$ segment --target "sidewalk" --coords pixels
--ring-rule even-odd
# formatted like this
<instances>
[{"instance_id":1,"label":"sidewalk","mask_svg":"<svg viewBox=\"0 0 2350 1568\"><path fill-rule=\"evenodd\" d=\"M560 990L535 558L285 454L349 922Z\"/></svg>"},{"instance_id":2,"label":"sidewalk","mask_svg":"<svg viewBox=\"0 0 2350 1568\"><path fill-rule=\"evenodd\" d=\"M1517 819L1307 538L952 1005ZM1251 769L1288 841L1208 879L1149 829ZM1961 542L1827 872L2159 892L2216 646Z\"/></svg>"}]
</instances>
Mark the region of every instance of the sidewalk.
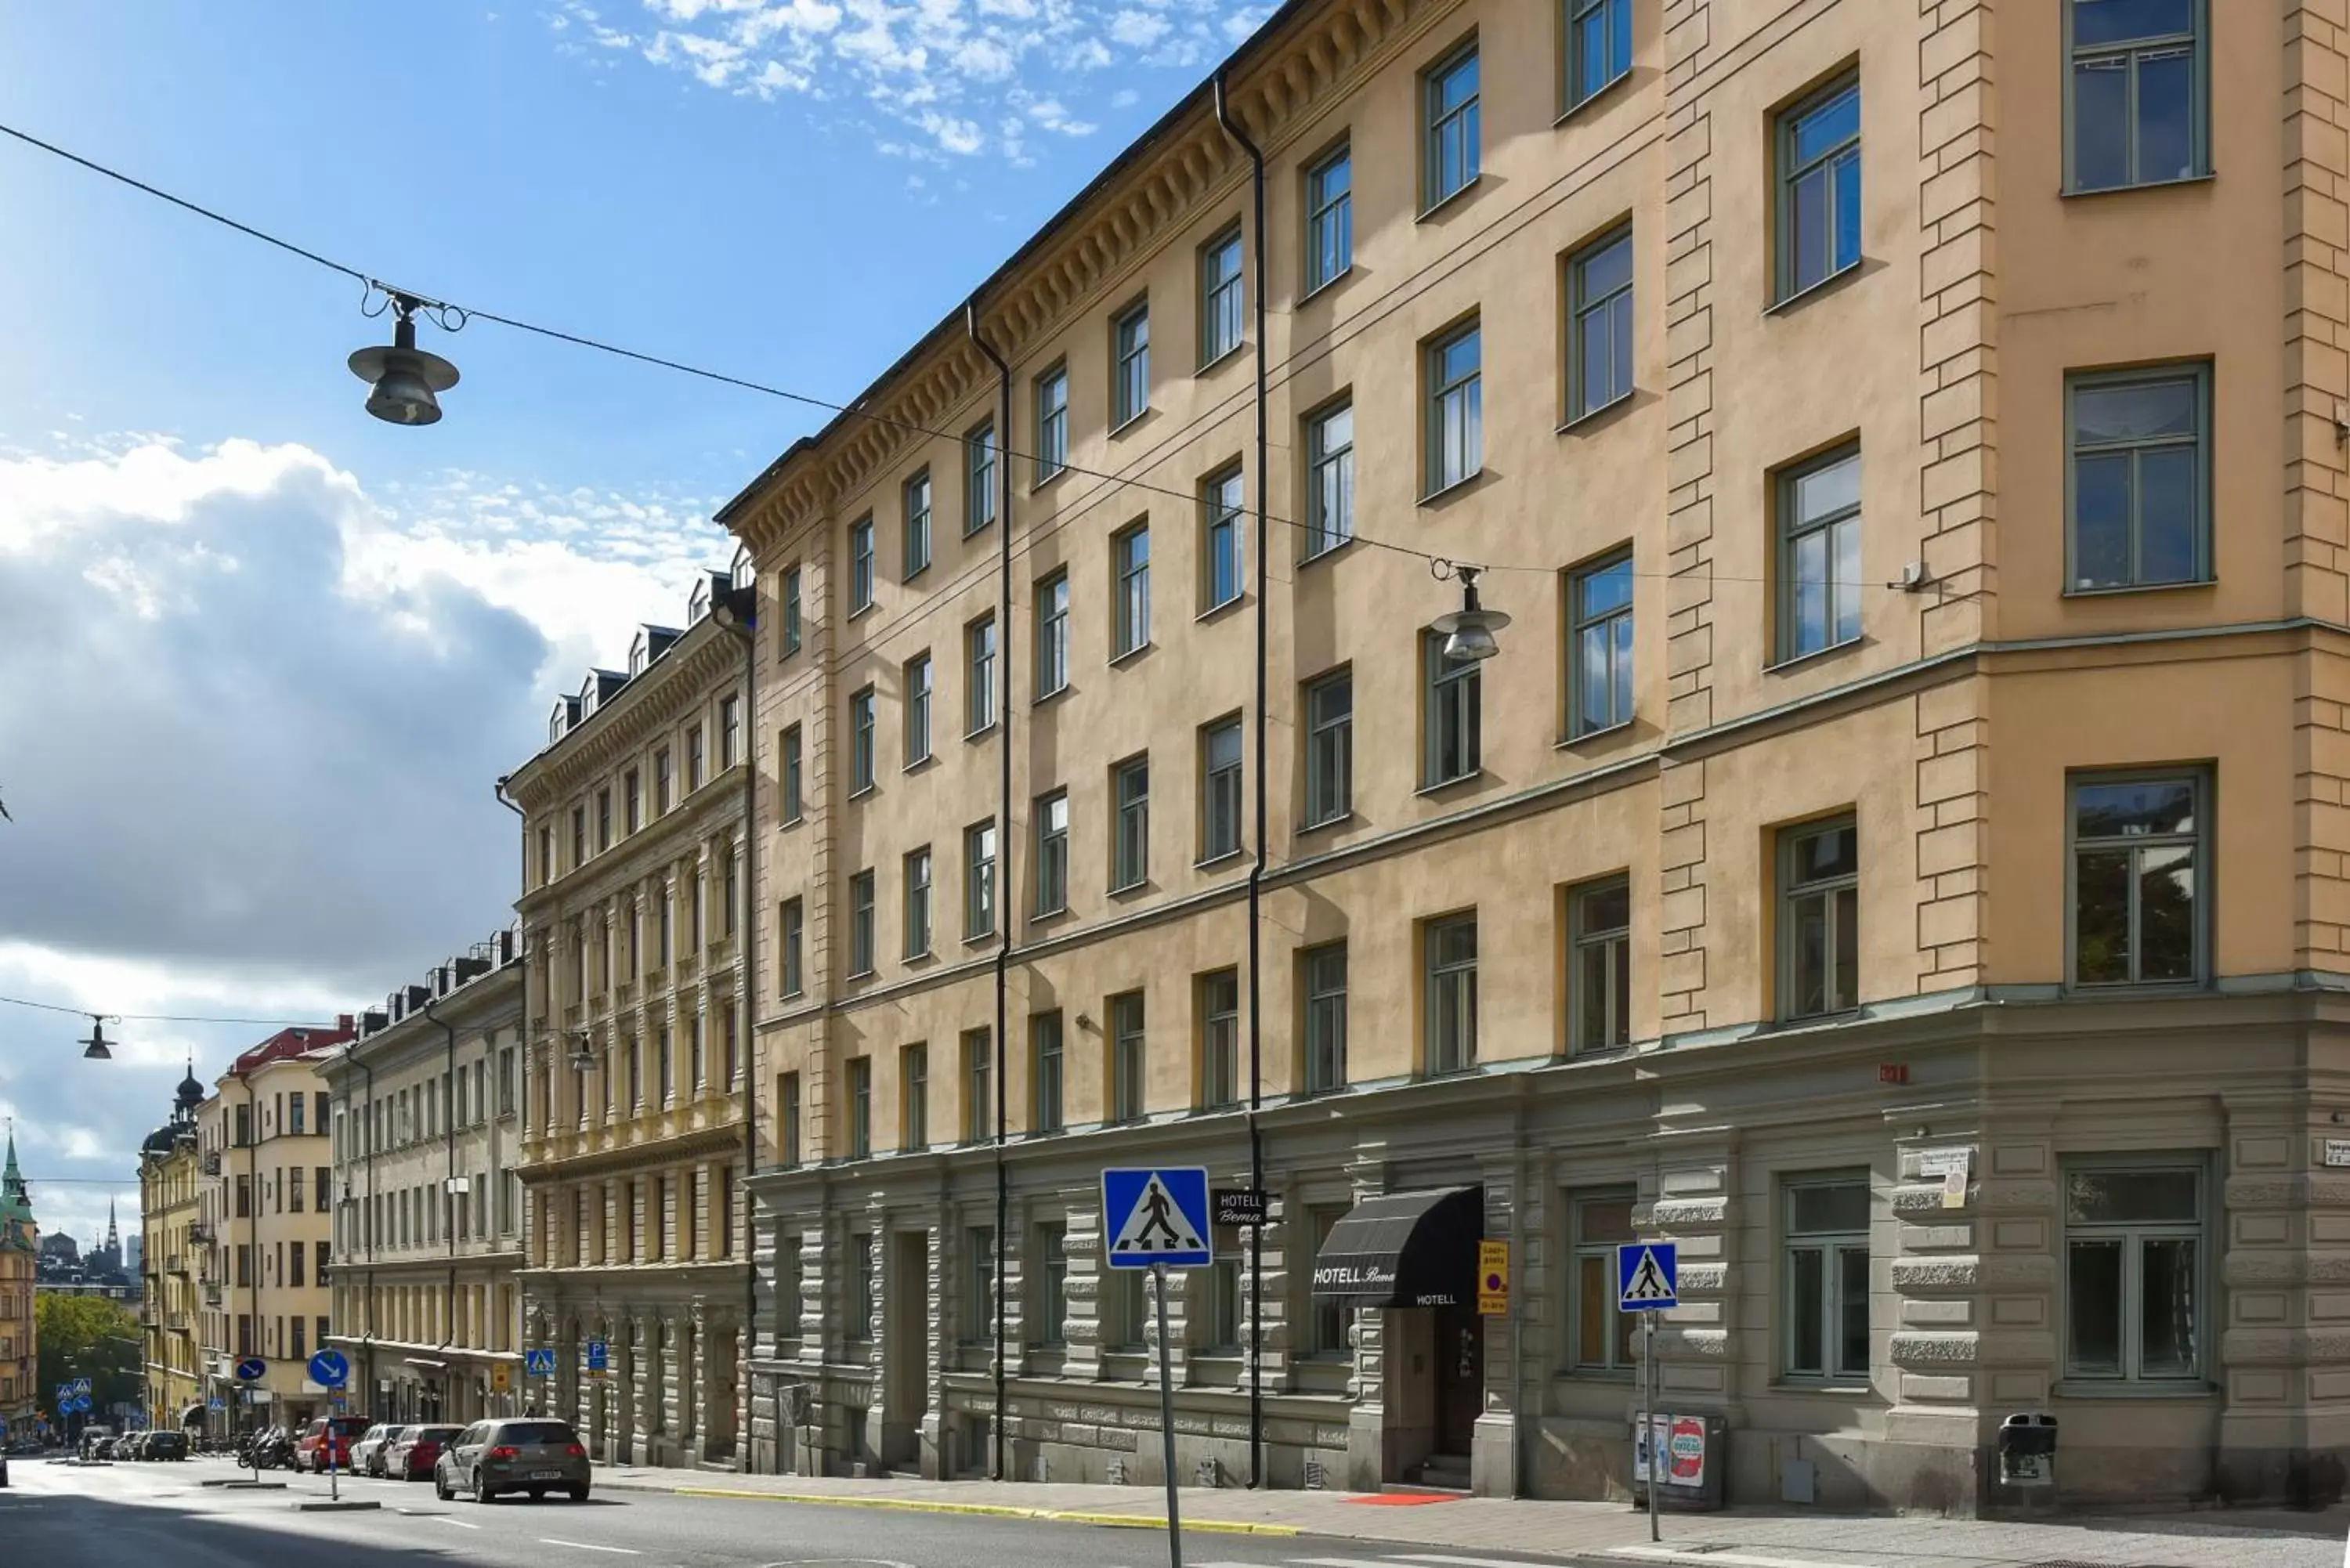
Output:
<instances>
[{"instance_id":1,"label":"sidewalk","mask_svg":"<svg viewBox=\"0 0 2350 1568\"><path fill-rule=\"evenodd\" d=\"M2074 1518L2045 1523L1762 1511L1665 1515L1661 1548L1648 1544L1647 1518L1622 1504L1387 1496L1332 1492L1183 1490L1180 1505L1186 1532L1348 1538L1387 1543L1612 1560L1631 1568L1644 1562L1738 1568L2344 1568L2350 1507L2314 1513L2253 1511ZM598 1469L595 1482L604 1489L1061 1521L1073 1523L1164 1528L1163 1492L1133 1486L723 1475L678 1469Z\"/></svg>"}]
</instances>

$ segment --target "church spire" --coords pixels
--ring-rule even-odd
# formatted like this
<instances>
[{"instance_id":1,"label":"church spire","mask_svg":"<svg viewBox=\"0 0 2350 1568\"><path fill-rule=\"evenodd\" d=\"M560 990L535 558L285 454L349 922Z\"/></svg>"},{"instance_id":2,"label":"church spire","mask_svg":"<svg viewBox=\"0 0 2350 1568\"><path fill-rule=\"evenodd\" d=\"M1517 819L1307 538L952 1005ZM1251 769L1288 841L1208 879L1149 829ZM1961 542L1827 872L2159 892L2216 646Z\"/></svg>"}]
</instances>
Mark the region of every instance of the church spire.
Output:
<instances>
[{"instance_id":1,"label":"church spire","mask_svg":"<svg viewBox=\"0 0 2350 1568\"><path fill-rule=\"evenodd\" d=\"M120 1259L120 1242L118 1226L115 1199L109 1196L109 1212L105 1244L107 1251Z\"/></svg>"}]
</instances>

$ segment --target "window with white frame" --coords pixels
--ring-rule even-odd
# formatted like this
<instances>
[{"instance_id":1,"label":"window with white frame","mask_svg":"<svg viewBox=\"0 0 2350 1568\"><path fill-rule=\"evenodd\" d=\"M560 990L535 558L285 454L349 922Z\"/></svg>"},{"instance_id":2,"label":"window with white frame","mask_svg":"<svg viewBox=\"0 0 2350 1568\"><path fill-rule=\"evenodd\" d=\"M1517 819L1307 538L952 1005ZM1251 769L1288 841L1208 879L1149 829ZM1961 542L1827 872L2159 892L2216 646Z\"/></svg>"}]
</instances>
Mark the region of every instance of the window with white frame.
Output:
<instances>
[{"instance_id":1,"label":"window with white frame","mask_svg":"<svg viewBox=\"0 0 2350 1568\"><path fill-rule=\"evenodd\" d=\"M2077 192L2103 191L2192 179L2209 171L2207 116L2206 0L2063 0L2070 68L2067 96L2067 189Z\"/></svg>"},{"instance_id":2,"label":"window with white frame","mask_svg":"<svg viewBox=\"0 0 2350 1568\"><path fill-rule=\"evenodd\" d=\"M966 940L978 940L995 931L996 827L993 819L966 826L964 833L964 907Z\"/></svg>"},{"instance_id":3,"label":"window with white frame","mask_svg":"<svg viewBox=\"0 0 2350 1568\"><path fill-rule=\"evenodd\" d=\"M1586 102L1630 73L1632 59L1632 0L1567 0L1566 103L1570 109Z\"/></svg>"},{"instance_id":4,"label":"window with white frame","mask_svg":"<svg viewBox=\"0 0 2350 1568\"><path fill-rule=\"evenodd\" d=\"M1479 177L1481 151L1479 56L1473 40L1445 57L1423 75L1423 209L1433 209L1473 182Z\"/></svg>"},{"instance_id":5,"label":"window with white frame","mask_svg":"<svg viewBox=\"0 0 2350 1568\"><path fill-rule=\"evenodd\" d=\"M1576 888L1569 892L1569 949L1570 1052L1580 1054L1617 1049L1630 1043L1630 898L1628 877L1617 876Z\"/></svg>"},{"instance_id":6,"label":"window with white frame","mask_svg":"<svg viewBox=\"0 0 2350 1568\"><path fill-rule=\"evenodd\" d=\"M1858 1006L1858 846L1856 823L1849 817L1782 831L1780 844L1782 1018L1794 1020L1850 1011Z\"/></svg>"},{"instance_id":7,"label":"window with white frame","mask_svg":"<svg viewBox=\"0 0 2350 1568\"><path fill-rule=\"evenodd\" d=\"M931 948L931 915L932 857L928 845L907 854L903 859L904 900L903 918L904 956L910 960L929 955Z\"/></svg>"},{"instance_id":8,"label":"window with white frame","mask_svg":"<svg viewBox=\"0 0 2350 1568\"><path fill-rule=\"evenodd\" d=\"M2064 1377L2153 1387L2192 1386L2203 1381L2207 1342L2218 1320L2208 1299L2206 1160L2199 1157L2139 1155L2064 1160Z\"/></svg>"},{"instance_id":9,"label":"window with white frame","mask_svg":"<svg viewBox=\"0 0 2350 1568\"><path fill-rule=\"evenodd\" d=\"M1037 378L1035 386L1037 432L1035 483L1040 486L1066 470L1069 457L1069 384L1066 366L1055 366Z\"/></svg>"},{"instance_id":10,"label":"window with white frame","mask_svg":"<svg viewBox=\"0 0 2350 1568\"><path fill-rule=\"evenodd\" d=\"M1427 1000L1426 1059L1431 1075L1463 1071L1476 1064L1478 1028L1477 921L1473 913L1430 920L1424 924L1425 992Z\"/></svg>"},{"instance_id":11,"label":"window with white frame","mask_svg":"<svg viewBox=\"0 0 2350 1568\"><path fill-rule=\"evenodd\" d=\"M804 806L803 736L801 726L795 724L785 728L779 738L781 795L781 822L786 826L802 821Z\"/></svg>"},{"instance_id":12,"label":"window with white frame","mask_svg":"<svg viewBox=\"0 0 2350 1568\"><path fill-rule=\"evenodd\" d=\"M902 577L910 580L931 566L932 555L932 487L929 470L925 468L906 481L902 488L903 539Z\"/></svg>"},{"instance_id":13,"label":"window with white frame","mask_svg":"<svg viewBox=\"0 0 2350 1568\"><path fill-rule=\"evenodd\" d=\"M802 611L802 591L803 569L795 564L784 572L779 595L781 605L781 655L786 658L799 651L803 641Z\"/></svg>"},{"instance_id":14,"label":"window with white frame","mask_svg":"<svg viewBox=\"0 0 2350 1568\"><path fill-rule=\"evenodd\" d=\"M1568 355L1569 419L1582 419L1618 401L1633 393L1634 306L1633 235L1628 223L1575 254L1568 263L1571 300Z\"/></svg>"},{"instance_id":15,"label":"window with white frame","mask_svg":"<svg viewBox=\"0 0 2350 1568\"><path fill-rule=\"evenodd\" d=\"M1109 1057L1110 1119L1120 1123L1140 1120L1146 1113L1147 1075L1144 993L1138 990L1111 998L1108 1006L1110 1028Z\"/></svg>"},{"instance_id":16,"label":"window with white frame","mask_svg":"<svg viewBox=\"0 0 2350 1568\"><path fill-rule=\"evenodd\" d=\"M1024 1303L1033 1344L1045 1348L1065 1348L1066 1342L1068 1257L1066 1221L1043 1221L1036 1228L1035 1289L1033 1296Z\"/></svg>"},{"instance_id":17,"label":"window with white frame","mask_svg":"<svg viewBox=\"0 0 2350 1568\"><path fill-rule=\"evenodd\" d=\"M860 614L873 606L875 590L875 553L874 524L869 515L852 524L849 533L850 572L849 576L849 604L851 616Z\"/></svg>"},{"instance_id":18,"label":"window with white frame","mask_svg":"<svg viewBox=\"0 0 2350 1568\"><path fill-rule=\"evenodd\" d=\"M1057 1009L1031 1015L1031 1133L1039 1134L1058 1132L1065 1127L1064 1080L1064 1038L1062 1014Z\"/></svg>"},{"instance_id":19,"label":"window with white frame","mask_svg":"<svg viewBox=\"0 0 2350 1568\"><path fill-rule=\"evenodd\" d=\"M1241 721L1236 717L1207 726L1201 732L1201 862L1208 862L1238 853L1242 847L1243 741Z\"/></svg>"},{"instance_id":20,"label":"window with white frame","mask_svg":"<svg viewBox=\"0 0 2350 1568\"><path fill-rule=\"evenodd\" d=\"M1638 1314L1617 1310L1617 1247L1638 1240L1633 1224L1634 1195L1629 1190L1571 1196L1568 1202L1571 1283L1568 1303L1568 1366L1577 1374L1630 1376L1637 1366L1634 1337Z\"/></svg>"},{"instance_id":21,"label":"window with white frame","mask_svg":"<svg viewBox=\"0 0 2350 1568\"><path fill-rule=\"evenodd\" d=\"M1148 753L1118 763L1112 770L1114 810L1111 891L1122 891L1141 886L1148 879L1149 768Z\"/></svg>"},{"instance_id":22,"label":"window with white frame","mask_svg":"<svg viewBox=\"0 0 2350 1568\"><path fill-rule=\"evenodd\" d=\"M906 1046L900 1051L901 1147L911 1151L928 1147L928 1044L920 1043Z\"/></svg>"},{"instance_id":23,"label":"window with white frame","mask_svg":"<svg viewBox=\"0 0 2350 1568\"><path fill-rule=\"evenodd\" d=\"M1348 958L1347 943L1339 941L1307 950L1301 955L1305 1004L1305 1081L1306 1093L1330 1093L1345 1087L1347 1082L1348 992Z\"/></svg>"},{"instance_id":24,"label":"window with white frame","mask_svg":"<svg viewBox=\"0 0 2350 1568\"><path fill-rule=\"evenodd\" d=\"M1785 472L1779 477L1779 659L1794 659L1854 640L1861 635L1861 450L1854 443Z\"/></svg>"},{"instance_id":25,"label":"window with white frame","mask_svg":"<svg viewBox=\"0 0 2350 1568\"><path fill-rule=\"evenodd\" d=\"M1312 558L1347 542L1353 535L1355 475L1352 403L1350 398L1316 411L1306 420L1306 443L1308 468L1305 558Z\"/></svg>"},{"instance_id":26,"label":"window with white frame","mask_svg":"<svg viewBox=\"0 0 2350 1568\"><path fill-rule=\"evenodd\" d=\"M1036 626L1035 646L1036 695L1039 700L1055 695L1066 688L1069 678L1069 625L1070 585L1066 568L1055 571L1038 581L1035 588Z\"/></svg>"},{"instance_id":27,"label":"window with white frame","mask_svg":"<svg viewBox=\"0 0 2350 1568\"><path fill-rule=\"evenodd\" d=\"M966 733L975 735L993 728L996 713L996 628L993 615L980 618L966 626L964 637L966 661Z\"/></svg>"},{"instance_id":28,"label":"window with white frame","mask_svg":"<svg viewBox=\"0 0 2350 1568\"><path fill-rule=\"evenodd\" d=\"M877 1262L873 1233L858 1232L850 1234L843 1261L848 1284L844 1337L858 1344L869 1344L875 1336L874 1321L877 1297L875 1272Z\"/></svg>"},{"instance_id":29,"label":"window with white frame","mask_svg":"<svg viewBox=\"0 0 2350 1568\"><path fill-rule=\"evenodd\" d=\"M960 1038L963 1080L963 1137L965 1143L983 1143L993 1138L995 1121L993 1093L993 1036L987 1028L964 1030Z\"/></svg>"},{"instance_id":30,"label":"window with white frame","mask_svg":"<svg viewBox=\"0 0 2350 1568\"><path fill-rule=\"evenodd\" d=\"M1202 247L1200 256L1201 289L1201 366L1210 366L1240 348L1244 338L1244 296L1243 234L1237 224Z\"/></svg>"},{"instance_id":31,"label":"window with white frame","mask_svg":"<svg viewBox=\"0 0 2350 1568\"><path fill-rule=\"evenodd\" d=\"M1569 733L1579 737L1628 723L1632 719L1634 657L1633 555L1627 550L1570 574L1569 584L1571 629L1569 683L1571 697Z\"/></svg>"},{"instance_id":32,"label":"window with white frame","mask_svg":"<svg viewBox=\"0 0 2350 1568\"><path fill-rule=\"evenodd\" d=\"M2208 365L2173 366L2147 369L2069 375L2066 384L2070 434L2068 452L2068 581L2075 593L2163 586L2209 579L2210 471L2208 440L2210 379Z\"/></svg>"},{"instance_id":33,"label":"window with white frame","mask_svg":"<svg viewBox=\"0 0 2350 1568\"><path fill-rule=\"evenodd\" d=\"M851 794L872 789L875 782L875 746L876 693L869 686L852 693L849 701L851 744Z\"/></svg>"},{"instance_id":34,"label":"window with white frame","mask_svg":"<svg viewBox=\"0 0 2350 1568\"><path fill-rule=\"evenodd\" d=\"M911 767L931 758L932 752L931 728L933 689L933 667L930 653L926 650L908 661L902 670L902 683L905 732L904 741L906 766Z\"/></svg>"},{"instance_id":35,"label":"window with white frame","mask_svg":"<svg viewBox=\"0 0 2350 1568\"><path fill-rule=\"evenodd\" d=\"M1139 301L1117 317L1113 323L1113 397L1112 425L1115 430L1139 418L1149 408L1149 316L1147 301Z\"/></svg>"},{"instance_id":36,"label":"window with white frame","mask_svg":"<svg viewBox=\"0 0 2350 1568\"><path fill-rule=\"evenodd\" d=\"M1858 76L1854 72L1827 84L1779 115L1776 134L1779 173L1777 212L1779 294L1782 300L1795 296L1859 263L1861 255L1861 105Z\"/></svg>"},{"instance_id":37,"label":"window with white frame","mask_svg":"<svg viewBox=\"0 0 2350 1568\"><path fill-rule=\"evenodd\" d=\"M1046 916L1067 909L1069 805L1066 790L1057 790L1036 799L1034 814L1036 839L1035 913Z\"/></svg>"},{"instance_id":38,"label":"window with white frame","mask_svg":"<svg viewBox=\"0 0 2350 1568\"><path fill-rule=\"evenodd\" d=\"M875 967L876 947L876 886L874 870L868 868L853 875L850 881L849 971L853 977L870 974Z\"/></svg>"},{"instance_id":39,"label":"window with white frame","mask_svg":"<svg viewBox=\"0 0 2350 1568\"><path fill-rule=\"evenodd\" d=\"M1482 768L1482 660L1453 658L1445 652L1442 634L1423 633L1425 755L1423 763L1423 785L1430 788L1476 775Z\"/></svg>"},{"instance_id":40,"label":"window with white frame","mask_svg":"<svg viewBox=\"0 0 2350 1568\"><path fill-rule=\"evenodd\" d=\"M1351 148L1343 142L1310 165L1305 173L1306 233L1305 253L1305 292L1310 293L1336 280L1351 268L1353 237Z\"/></svg>"},{"instance_id":41,"label":"window with white frame","mask_svg":"<svg viewBox=\"0 0 2350 1568\"><path fill-rule=\"evenodd\" d=\"M963 439L965 478L963 534L968 536L983 529L994 520L997 504L997 452L993 422L984 421L967 431Z\"/></svg>"},{"instance_id":42,"label":"window with white frame","mask_svg":"<svg viewBox=\"0 0 2350 1568\"><path fill-rule=\"evenodd\" d=\"M1203 486L1202 498L1204 540L1201 580L1204 612L1235 601L1243 595L1245 580L1243 532L1244 501L1243 470L1237 464L1210 478Z\"/></svg>"},{"instance_id":43,"label":"window with white frame","mask_svg":"<svg viewBox=\"0 0 2350 1568\"><path fill-rule=\"evenodd\" d=\"M1310 827L1343 819L1352 813L1352 682L1350 667L1326 674L1306 684L1303 704L1305 722L1305 826Z\"/></svg>"},{"instance_id":44,"label":"window with white frame","mask_svg":"<svg viewBox=\"0 0 2350 1568\"><path fill-rule=\"evenodd\" d=\"M847 1061L847 1151L852 1158L864 1158L872 1154L871 1133L872 1066L869 1056L856 1056Z\"/></svg>"},{"instance_id":45,"label":"window with white frame","mask_svg":"<svg viewBox=\"0 0 2350 1568\"><path fill-rule=\"evenodd\" d=\"M1790 1381L1866 1383L1870 1372L1869 1186L1864 1173L1786 1178L1782 1180L1783 1305L1782 1374Z\"/></svg>"},{"instance_id":46,"label":"window with white frame","mask_svg":"<svg viewBox=\"0 0 2350 1568\"><path fill-rule=\"evenodd\" d=\"M1115 594L1112 649L1114 658L1123 657L1147 645L1150 639L1150 557L1149 531L1146 524L1136 524L1113 535L1112 547Z\"/></svg>"},{"instance_id":47,"label":"window with white frame","mask_svg":"<svg viewBox=\"0 0 2350 1568\"><path fill-rule=\"evenodd\" d=\"M2085 987L2197 983L2204 975L2203 892L2209 857L2203 839L2205 780L2198 772L2164 774L2075 774L2070 781L2072 857L2071 972L2074 985Z\"/></svg>"},{"instance_id":48,"label":"window with white frame","mask_svg":"<svg viewBox=\"0 0 2350 1568\"><path fill-rule=\"evenodd\" d=\"M783 901L779 909L781 945L781 985L783 997L793 998L801 995L805 988L804 965L804 910L801 899L795 898Z\"/></svg>"},{"instance_id":49,"label":"window with white frame","mask_svg":"<svg viewBox=\"0 0 2350 1568\"><path fill-rule=\"evenodd\" d=\"M1240 991L1237 970L1225 969L1201 976L1198 983L1201 1023L1200 1102L1202 1109L1214 1110L1237 1105L1240 1095L1239 1044Z\"/></svg>"},{"instance_id":50,"label":"window with white frame","mask_svg":"<svg viewBox=\"0 0 2350 1568\"><path fill-rule=\"evenodd\" d=\"M1425 351L1426 411L1426 493L1433 495L1464 483L1482 471L1482 334L1479 323L1472 322L1430 343Z\"/></svg>"}]
</instances>

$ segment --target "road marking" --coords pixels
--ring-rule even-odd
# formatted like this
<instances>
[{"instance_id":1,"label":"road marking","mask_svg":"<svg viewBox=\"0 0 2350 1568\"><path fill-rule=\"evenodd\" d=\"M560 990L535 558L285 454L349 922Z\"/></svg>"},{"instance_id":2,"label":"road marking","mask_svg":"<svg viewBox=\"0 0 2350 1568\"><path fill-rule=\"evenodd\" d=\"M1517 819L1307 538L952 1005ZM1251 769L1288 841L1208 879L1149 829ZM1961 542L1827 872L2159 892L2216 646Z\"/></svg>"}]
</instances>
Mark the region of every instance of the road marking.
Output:
<instances>
[{"instance_id":1,"label":"road marking","mask_svg":"<svg viewBox=\"0 0 2350 1568\"><path fill-rule=\"evenodd\" d=\"M1500 1559L1430 1553L1402 1554L1396 1561L1402 1563L1440 1564L1451 1568L1538 1568L1537 1564L1530 1564L1523 1559Z\"/></svg>"},{"instance_id":2,"label":"road marking","mask_svg":"<svg viewBox=\"0 0 2350 1568\"><path fill-rule=\"evenodd\" d=\"M577 1542L540 1537L538 1543L566 1548L614 1554L642 1555L641 1552L632 1549Z\"/></svg>"},{"instance_id":3,"label":"road marking","mask_svg":"<svg viewBox=\"0 0 2350 1568\"><path fill-rule=\"evenodd\" d=\"M1290 1559L1285 1561L1301 1568L1396 1568L1393 1559L1378 1559L1320 1557Z\"/></svg>"},{"instance_id":4,"label":"road marking","mask_svg":"<svg viewBox=\"0 0 2350 1568\"><path fill-rule=\"evenodd\" d=\"M429 1518L446 1524L471 1530L479 1530L481 1525L444 1515L428 1514L419 1514L413 1516Z\"/></svg>"},{"instance_id":5,"label":"road marking","mask_svg":"<svg viewBox=\"0 0 2350 1568\"><path fill-rule=\"evenodd\" d=\"M1630 1546L1612 1549L1610 1554L1651 1562L1727 1566L1731 1568L1831 1568L1820 1560L1733 1552L1681 1551L1661 1546ZM1843 1568L1873 1568L1867 1563L1846 1563Z\"/></svg>"}]
</instances>

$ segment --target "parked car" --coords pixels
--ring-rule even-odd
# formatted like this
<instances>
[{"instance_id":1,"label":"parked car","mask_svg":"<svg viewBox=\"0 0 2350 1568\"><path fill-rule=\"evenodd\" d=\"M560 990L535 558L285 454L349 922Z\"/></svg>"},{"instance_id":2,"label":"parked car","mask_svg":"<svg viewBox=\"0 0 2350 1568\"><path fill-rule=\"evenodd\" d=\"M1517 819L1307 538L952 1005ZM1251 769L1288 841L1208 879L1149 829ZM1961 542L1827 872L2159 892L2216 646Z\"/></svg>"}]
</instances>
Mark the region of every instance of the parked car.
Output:
<instances>
[{"instance_id":1,"label":"parked car","mask_svg":"<svg viewBox=\"0 0 2350 1568\"><path fill-rule=\"evenodd\" d=\"M407 1428L398 1424L380 1424L368 1428L352 1448L351 1461L354 1471L366 1476L380 1477L386 1474L385 1454L391 1443Z\"/></svg>"},{"instance_id":2,"label":"parked car","mask_svg":"<svg viewBox=\"0 0 2350 1568\"><path fill-rule=\"evenodd\" d=\"M380 1472L390 1478L411 1481L430 1480L443 1449L465 1429L458 1425L423 1425L399 1428L399 1437L385 1446Z\"/></svg>"},{"instance_id":3,"label":"parked car","mask_svg":"<svg viewBox=\"0 0 2350 1568\"><path fill-rule=\"evenodd\" d=\"M305 1428L296 1442L293 1469L324 1474L330 1467L348 1470L351 1465L351 1445L369 1429L371 1423L363 1415L313 1418Z\"/></svg>"},{"instance_id":4,"label":"parked car","mask_svg":"<svg viewBox=\"0 0 2350 1568\"><path fill-rule=\"evenodd\" d=\"M159 1428L149 1434L145 1443L142 1457L153 1460L185 1460L190 1453L187 1434L182 1429Z\"/></svg>"},{"instance_id":5,"label":"parked car","mask_svg":"<svg viewBox=\"0 0 2350 1568\"><path fill-rule=\"evenodd\" d=\"M444 1447L434 1469L436 1496L449 1501L461 1490L471 1494L474 1501L487 1505L501 1494L524 1491L536 1501L554 1490L564 1490L573 1501L586 1501L589 1495L589 1460L572 1427L559 1420L542 1418L502 1418L477 1422L464 1428Z\"/></svg>"},{"instance_id":6,"label":"parked car","mask_svg":"<svg viewBox=\"0 0 2350 1568\"><path fill-rule=\"evenodd\" d=\"M149 1429L125 1435L118 1443L118 1457L134 1460L143 1460L151 1457L150 1448L153 1433Z\"/></svg>"},{"instance_id":7,"label":"parked car","mask_svg":"<svg viewBox=\"0 0 2350 1568\"><path fill-rule=\"evenodd\" d=\"M86 1460L108 1457L99 1451L101 1445L110 1446L114 1435L109 1428L94 1427L84 1429L78 1439L79 1456Z\"/></svg>"}]
</instances>

